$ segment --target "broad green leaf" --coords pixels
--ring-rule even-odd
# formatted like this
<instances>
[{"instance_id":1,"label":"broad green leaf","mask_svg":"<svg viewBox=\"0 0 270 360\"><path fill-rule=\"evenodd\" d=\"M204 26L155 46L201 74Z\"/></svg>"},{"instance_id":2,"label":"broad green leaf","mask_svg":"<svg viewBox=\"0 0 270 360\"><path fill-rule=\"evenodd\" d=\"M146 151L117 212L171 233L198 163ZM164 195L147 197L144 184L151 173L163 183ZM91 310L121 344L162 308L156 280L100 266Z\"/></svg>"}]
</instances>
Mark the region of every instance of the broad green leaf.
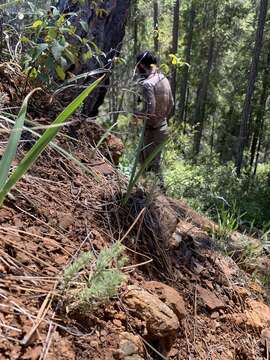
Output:
<instances>
[{"instance_id":1,"label":"broad green leaf","mask_svg":"<svg viewBox=\"0 0 270 360\"><path fill-rule=\"evenodd\" d=\"M32 57L32 62L35 62L44 51L48 48L48 44L44 43L40 43L42 44L38 44L34 50L33 59Z\"/></svg>"},{"instance_id":2,"label":"broad green leaf","mask_svg":"<svg viewBox=\"0 0 270 360\"><path fill-rule=\"evenodd\" d=\"M65 48L64 52L65 56L69 59L72 64L76 64L78 60L77 56L73 53L67 48Z\"/></svg>"},{"instance_id":3,"label":"broad green leaf","mask_svg":"<svg viewBox=\"0 0 270 360\"><path fill-rule=\"evenodd\" d=\"M32 80L33 78L33 80L37 78L39 73L37 69L34 67L32 68L30 68L30 73L28 75Z\"/></svg>"},{"instance_id":4,"label":"broad green leaf","mask_svg":"<svg viewBox=\"0 0 270 360\"><path fill-rule=\"evenodd\" d=\"M60 65L56 65L55 68L56 73L59 79L63 81L64 80L65 80L66 75L64 70Z\"/></svg>"},{"instance_id":5,"label":"broad green leaf","mask_svg":"<svg viewBox=\"0 0 270 360\"><path fill-rule=\"evenodd\" d=\"M26 154L15 170L9 178L3 188L0 192L0 205L2 204L5 198L8 193L16 184L23 176L33 164L46 148L48 144L52 141L57 134L60 128L66 121L77 109L84 101L89 95L100 83L104 79L105 75L97 80L88 87L76 98L67 106L55 120L52 124L37 141L33 146Z\"/></svg>"},{"instance_id":6,"label":"broad green leaf","mask_svg":"<svg viewBox=\"0 0 270 360\"><path fill-rule=\"evenodd\" d=\"M33 23L31 27L35 29L39 27L43 24L43 21L39 19L40 20L37 20Z\"/></svg>"},{"instance_id":7,"label":"broad green leaf","mask_svg":"<svg viewBox=\"0 0 270 360\"><path fill-rule=\"evenodd\" d=\"M41 89L37 88L32 91L28 94L24 100L20 110L16 121L9 138L8 143L3 156L0 163L0 191L6 183L8 177L9 171L16 154L17 149L21 136L22 130L24 123L27 111L28 102L30 98L34 92Z\"/></svg>"},{"instance_id":8,"label":"broad green leaf","mask_svg":"<svg viewBox=\"0 0 270 360\"><path fill-rule=\"evenodd\" d=\"M54 28L49 28L47 37L46 38L47 41L52 42L57 36L57 30Z\"/></svg>"},{"instance_id":9,"label":"broad green leaf","mask_svg":"<svg viewBox=\"0 0 270 360\"><path fill-rule=\"evenodd\" d=\"M30 39L24 36L20 38L21 42L24 43L29 43L30 41Z\"/></svg>"},{"instance_id":10,"label":"broad green leaf","mask_svg":"<svg viewBox=\"0 0 270 360\"><path fill-rule=\"evenodd\" d=\"M56 24L59 28L65 21L65 16L63 15L62 14L56 22Z\"/></svg>"}]
</instances>

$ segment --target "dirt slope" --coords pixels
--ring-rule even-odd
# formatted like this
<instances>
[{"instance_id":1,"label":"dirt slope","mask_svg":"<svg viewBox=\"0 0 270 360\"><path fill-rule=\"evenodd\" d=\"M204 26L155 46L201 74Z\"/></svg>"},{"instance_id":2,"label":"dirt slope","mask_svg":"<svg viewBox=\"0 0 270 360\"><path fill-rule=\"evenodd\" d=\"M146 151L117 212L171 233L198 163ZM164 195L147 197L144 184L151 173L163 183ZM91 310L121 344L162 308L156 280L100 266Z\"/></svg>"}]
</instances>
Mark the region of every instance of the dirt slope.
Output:
<instances>
[{"instance_id":1,"label":"dirt slope","mask_svg":"<svg viewBox=\"0 0 270 360\"><path fill-rule=\"evenodd\" d=\"M96 175L86 175L79 166L62 157L53 150L47 150L13 192L15 199L7 201L0 212L0 359L51 359L96 359L202 359L267 359L267 345L270 341L270 309L266 304L264 290L236 265L233 261L217 252L205 229L205 221L180 201L176 201L157 194L148 195L141 189L134 193L126 206L122 206L119 200L127 180L117 173L100 151L93 155L93 148L89 145L101 130L95 124L89 123L77 133L78 140L61 141L61 145L70 151ZM136 223L124 240L129 261L124 270L128 276L117 297L94 311L68 313L63 303L61 290L63 270L82 252L90 250L95 253L122 238L136 218ZM108 152L117 157L121 149L120 141L110 137L101 149L108 157ZM25 151L21 147L19 157Z\"/></svg>"}]
</instances>

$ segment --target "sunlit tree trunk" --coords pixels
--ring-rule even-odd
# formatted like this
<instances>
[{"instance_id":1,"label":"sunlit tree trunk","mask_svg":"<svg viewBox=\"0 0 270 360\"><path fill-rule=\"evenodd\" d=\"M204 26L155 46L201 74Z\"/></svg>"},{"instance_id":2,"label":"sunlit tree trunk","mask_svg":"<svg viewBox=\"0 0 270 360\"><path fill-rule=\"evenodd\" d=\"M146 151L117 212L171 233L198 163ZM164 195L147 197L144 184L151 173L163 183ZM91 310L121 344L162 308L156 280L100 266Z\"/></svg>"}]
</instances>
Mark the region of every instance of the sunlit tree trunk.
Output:
<instances>
[{"instance_id":1,"label":"sunlit tree trunk","mask_svg":"<svg viewBox=\"0 0 270 360\"><path fill-rule=\"evenodd\" d=\"M177 54L178 49L179 31L179 27L180 7L180 0L175 0L173 11L173 21L172 40L172 49L171 47L172 54ZM172 92L174 100L175 100L176 94L176 84L177 70L176 66L173 66L172 69L171 80L171 84Z\"/></svg>"},{"instance_id":2,"label":"sunlit tree trunk","mask_svg":"<svg viewBox=\"0 0 270 360\"><path fill-rule=\"evenodd\" d=\"M194 23L195 18L196 14L195 9L195 4L194 0L192 0L190 8L187 22L186 31L186 37L185 58L185 62L188 64L192 63L191 62L191 53L193 37ZM186 106L187 98L187 91L189 76L189 67L185 64L182 71L182 74L180 86L180 94L179 109L179 113L175 115L179 121L182 122L184 118Z\"/></svg>"},{"instance_id":3,"label":"sunlit tree trunk","mask_svg":"<svg viewBox=\"0 0 270 360\"><path fill-rule=\"evenodd\" d=\"M159 51L159 32L158 34L159 28L159 23L158 19L159 15L159 6L158 1L154 0L154 5L153 3L154 9L154 15L153 19L154 31L154 37L153 35L154 41L154 50L157 55Z\"/></svg>"},{"instance_id":4,"label":"sunlit tree trunk","mask_svg":"<svg viewBox=\"0 0 270 360\"><path fill-rule=\"evenodd\" d=\"M138 39L139 35L138 28L138 0L133 0L132 12L133 28L132 26L133 40L133 53L134 65L135 67L136 58L138 54L139 50L139 43ZM137 95L135 94L133 94L133 112L135 112L137 108Z\"/></svg>"},{"instance_id":5,"label":"sunlit tree trunk","mask_svg":"<svg viewBox=\"0 0 270 360\"><path fill-rule=\"evenodd\" d=\"M248 123L249 123L251 113L252 105L252 101L256 79L258 70L258 66L262 47L263 37L266 18L267 11L268 7L268 0L260 0L260 6L256 36L252 59L250 69L248 81L248 85L244 103L243 110L241 118L239 135L238 140L238 148L236 161L236 165L237 175L240 176L243 163L243 159L244 149L246 144Z\"/></svg>"}]
</instances>

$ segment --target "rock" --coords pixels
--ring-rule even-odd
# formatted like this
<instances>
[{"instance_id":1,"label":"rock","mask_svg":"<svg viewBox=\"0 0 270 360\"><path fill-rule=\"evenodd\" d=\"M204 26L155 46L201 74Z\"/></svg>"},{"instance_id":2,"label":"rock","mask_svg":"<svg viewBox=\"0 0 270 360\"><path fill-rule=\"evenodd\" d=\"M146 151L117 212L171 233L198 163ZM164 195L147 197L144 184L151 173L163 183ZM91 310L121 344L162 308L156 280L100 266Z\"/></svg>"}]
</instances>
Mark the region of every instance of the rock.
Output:
<instances>
[{"instance_id":1,"label":"rock","mask_svg":"<svg viewBox=\"0 0 270 360\"><path fill-rule=\"evenodd\" d=\"M226 316L229 320L233 322L238 326L244 327L249 327L258 330L265 328L270 325L270 308L265 304L259 301L253 300L249 300L248 303L249 309L247 309L242 313L237 313Z\"/></svg>"},{"instance_id":2,"label":"rock","mask_svg":"<svg viewBox=\"0 0 270 360\"><path fill-rule=\"evenodd\" d=\"M202 301L203 303L209 310L214 311L218 309L220 309L225 308L225 304L212 292L211 291L200 286L197 286L198 296Z\"/></svg>"},{"instance_id":3,"label":"rock","mask_svg":"<svg viewBox=\"0 0 270 360\"><path fill-rule=\"evenodd\" d=\"M265 339L268 343L270 346L270 328L267 328L263 330L261 334L262 339Z\"/></svg>"},{"instance_id":4,"label":"rock","mask_svg":"<svg viewBox=\"0 0 270 360\"><path fill-rule=\"evenodd\" d=\"M266 328L268 329L264 329L261 333L261 338L264 346L265 345L266 347L266 351L270 353L270 328Z\"/></svg>"},{"instance_id":5,"label":"rock","mask_svg":"<svg viewBox=\"0 0 270 360\"><path fill-rule=\"evenodd\" d=\"M168 245L170 249L175 249L179 247L183 239L182 240L182 236L179 230L180 229L176 229L176 230L172 235L168 242Z\"/></svg>"},{"instance_id":6,"label":"rock","mask_svg":"<svg viewBox=\"0 0 270 360\"><path fill-rule=\"evenodd\" d=\"M239 272L239 268L236 264L231 258L227 257L219 257L215 259L215 263L217 266L219 270L223 275L227 281L231 279L233 276L237 276L237 275Z\"/></svg>"},{"instance_id":7,"label":"rock","mask_svg":"<svg viewBox=\"0 0 270 360\"><path fill-rule=\"evenodd\" d=\"M128 292L124 295L123 300L130 310L140 319L145 321L149 339L159 339L165 337L175 337L176 333L179 328L179 322L177 317L172 310L155 295L151 294L147 291L137 288L134 286L130 286Z\"/></svg>"},{"instance_id":8,"label":"rock","mask_svg":"<svg viewBox=\"0 0 270 360\"><path fill-rule=\"evenodd\" d=\"M165 284L158 282L154 281L150 281L145 283L144 284L145 288L157 294L160 300L166 303L170 308L177 316L179 321L186 317L186 313L185 304L182 296L173 288Z\"/></svg>"},{"instance_id":9,"label":"rock","mask_svg":"<svg viewBox=\"0 0 270 360\"><path fill-rule=\"evenodd\" d=\"M245 312L248 320L248 325L250 325L256 328L261 328L270 325L270 307L265 304L259 301L253 300L249 300L248 303L249 308L250 306L250 310L246 310Z\"/></svg>"},{"instance_id":10,"label":"rock","mask_svg":"<svg viewBox=\"0 0 270 360\"><path fill-rule=\"evenodd\" d=\"M127 332L124 332L120 334L120 342L119 355L120 353L122 359L125 360L143 360L144 358L144 346L139 336L136 336L132 334Z\"/></svg>"},{"instance_id":11,"label":"rock","mask_svg":"<svg viewBox=\"0 0 270 360\"><path fill-rule=\"evenodd\" d=\"M244 301L251 295L250 291L246 288L238 286L234 286L233 289L234 293L236 294Z\"/></svg>"},{"instance_id":12,"label":"rock","mask_svg":"<svg viewBox=\"0 0 270 360\"><path fill-rule=\"evenodd\" d=\"M158 341L159 345L158 351L165 355L169 352L175 340L177 332L179 328L179 322L175 313L163 302L159 299L157 295L150 294L148 291L131 286L130 285L128 292L123 297L123 301L127 306L130 311L132 311L133 315L145 323L145 331L144 335L149 342L154 341Z\"/></svg>"},{"instance_id":13,"label":"rock","mask_svg":"<svg viewBox=\"0 0 270 360\"><path fill-rule=\"evenodd\" d=\"M176 228L178 220L176 212L173 210L167 197L163 195L158 195L155 201L155 209L156 211L159 215L160 223L162 224L162 228L163 234L165 239L170 239ZM168 244L166 245L169 245L169 241Z\"/></svg>"},{"instance_id":14,"label":"rock","mask_svg":"<svg viewBox=\"0 0 270 360\"><path fill-rule=\"evenodd\" d=\"M211 318L214 319L218 319L219 317L219 313L218 312L214 312L211 314Z\"/></svg>"},{"instance_id":15,"label":"rock","mask_svg":"<svg viewBox=\"0 0 270 360\"><path fill-rule=\"evenodd\" d=\"M74 223L74 218L72 214L66 213L68 214L61 213L57 213L58 223L58 225L62 228L66 230L70 228Z\"/></svg>"},{"instance_id":16,"label":"rock","mask_svg":"<svg viewBox=\"0 0 270 360\"><path fill-rule=\"evenodd\" d=\"M40 358L43 348L42 346L35 346L34 348L28 347L28 348L25 353L22 357L21 359L26 360L38 360Z\"/></svg>"}]
</instances>

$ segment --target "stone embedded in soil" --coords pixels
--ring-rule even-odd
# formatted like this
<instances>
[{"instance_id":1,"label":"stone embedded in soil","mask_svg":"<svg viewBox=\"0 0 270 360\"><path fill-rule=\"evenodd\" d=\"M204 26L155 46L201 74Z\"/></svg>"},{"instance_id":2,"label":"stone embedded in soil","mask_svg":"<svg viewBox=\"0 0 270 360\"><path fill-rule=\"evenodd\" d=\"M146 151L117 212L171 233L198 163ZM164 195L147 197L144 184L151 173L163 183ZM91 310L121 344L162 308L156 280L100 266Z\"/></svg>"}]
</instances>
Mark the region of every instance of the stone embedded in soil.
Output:
<instances>
[{"instance_id":1,"label":"stone embedded in soil","mask_svg":"<svg viewBox=\"0 0 270 360\"><path fill-rule=\"evenodd\" d=\"M225 308L225 304L212 292L211 291L200 286L197 286L198 297L200 298L202 302L209 310L214 311L220 309Z\"/></svg>"},{"instance_id":2,"label":"stone embedded in soil","mask_svg":"<svg viewBox=\"0 0 270 360\"><path fill-rule=\"evenodd\" d=\"M119 354L123 360L143 360L144 358L144 345L140 337L127 332L124 332L120 334L120 341Z\"/></svg>"},{"instance_id":3,"label":"stone embedded in soil","mask_svg":"<svg viewBox=\"0 0 270 360\"><path fill-rule=\"evenodd\" d=\"M43 349L44 348L40 345L33 348L28 347L28 348L25 353L21 358L23 360L38 360L40 357Z\"/></svg>"},{"instance_id":4,"label":"stone embedded in soil","mask_svg":"<svg viewBox=\"0 0 270 360\"><path fill-rule=\"evenodd\" d=\"M57 216L58 220L58 225L62 228L66 230L71 226L74 224L74 218L72 214L64 214L59 212L56 216Z\"/></svg>"},{"instance_id":5,"label":"stone embedded in soil","mask_svg":"<svg viewBox=\"0 0 270 360\"><path fill-rule=\"evenodd\" d=\"M155 295L149 293L149 292L134 286L130 286L128 292L124 295L123 300L127 306L130 311L132 311L132 315L137 317L142 320L145 321L146 325L148 339L174 338L179 327L179 322L177 317L172 310Z\"/></svg>"},{"instance_id":6,"label":"stone embedded in soil","mask_svg":"<svg viewBox=\"0 0 270 360\"><path fill-rule=\"evenodd\" d=\"M244 327L248 327L259 330L265 328L270 325L270 308L265 304L259 301L253 300L249 300L247 303L249 309L247 309L242 313L237 313L231 314L226 316L226 318L233 322L238 326Z\"/></svg>"},{"instance_id":7,"label":"stone embedded in soil","mask_svg":"<svg viewBox=\"0 0 270 360\"><path fill-rule=\"evenodd\" d=\"M266 328L268 329L264 329L261 333L261 337L263 345L265 345L268 351L270 352L270 328Z\"/></svg>"},{"instance_id":8,"label":"stone embedded in soil","mask_svg":"<svg viewBox=\"0 0 270 360\"><path fill-rule=\"evenodd\" d=\"M185 303L182 296L173 288L165 284L159 282L153 281L149 281L144 283L144 287L149 290L157 294L160 300L170 307L170 308L177 316L179 321L180 321L187 316L186 315Z\"/></svg>"}]
</instances>

